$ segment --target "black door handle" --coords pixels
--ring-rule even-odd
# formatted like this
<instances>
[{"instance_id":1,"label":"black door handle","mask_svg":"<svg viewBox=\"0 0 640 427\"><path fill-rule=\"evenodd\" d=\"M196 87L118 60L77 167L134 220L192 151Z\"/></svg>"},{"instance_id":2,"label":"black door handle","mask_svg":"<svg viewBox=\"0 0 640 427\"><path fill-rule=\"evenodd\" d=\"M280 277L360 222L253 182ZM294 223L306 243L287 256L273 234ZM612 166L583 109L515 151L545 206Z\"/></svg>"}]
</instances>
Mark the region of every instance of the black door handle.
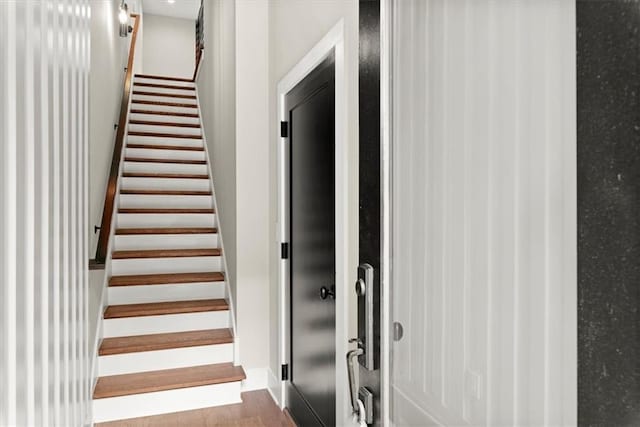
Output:
<instances>
[{"instance_id":1,"label":"black door handle","mask_svg":"<svg viewBox=\"0 0 640 427\"><path fill-rule=\"evenodd\" d=\"M334 286L331 286L331 289L328 288L323 286L320 290L320 297L322 300L326 300L327 298L334 299L335 299Z\"/></svg>"}]
</instances>

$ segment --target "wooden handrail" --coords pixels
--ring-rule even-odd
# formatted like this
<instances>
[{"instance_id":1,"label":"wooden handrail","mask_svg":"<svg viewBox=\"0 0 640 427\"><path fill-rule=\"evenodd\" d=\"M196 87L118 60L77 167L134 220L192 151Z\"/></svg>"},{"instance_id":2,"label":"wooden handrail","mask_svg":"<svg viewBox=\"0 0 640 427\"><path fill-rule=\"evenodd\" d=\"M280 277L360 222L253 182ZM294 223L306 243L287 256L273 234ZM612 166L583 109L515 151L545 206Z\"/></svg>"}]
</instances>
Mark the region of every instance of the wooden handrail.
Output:
<instances>
[{"instance_id":1,"label":"wooden handrail","mask_svg":"<svg viewBox=\"0 0 640 427\"><path fill-rule=\"evenodd\" d=\"M133 73L133 64L138 30L140 18L137 14L130 14L135 20L133 28L128 60L127 70L125 78L123 94L116 137L110 171L105 197L100 231L95 259L95 263L104 263L107 255L108 245L114 209L117 184L128 115L129 99L130 101Z\"/></svg>"}]
</instances>

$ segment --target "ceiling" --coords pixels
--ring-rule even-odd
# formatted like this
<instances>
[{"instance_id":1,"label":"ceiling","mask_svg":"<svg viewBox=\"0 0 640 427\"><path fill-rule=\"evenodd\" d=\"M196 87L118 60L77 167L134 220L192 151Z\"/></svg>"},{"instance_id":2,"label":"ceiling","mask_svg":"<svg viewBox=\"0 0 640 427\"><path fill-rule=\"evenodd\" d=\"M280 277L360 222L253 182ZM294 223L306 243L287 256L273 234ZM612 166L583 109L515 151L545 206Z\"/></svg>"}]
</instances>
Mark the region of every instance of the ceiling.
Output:
<instances>
[{"instance_id":1,"label":"ceiling","mask_svg":"<svg viewBox=\"0 0 640 427\"><path fill-rule=\"evenodd\" d=\"M168 16L177 18L190 19L194 20L197 18L201 1L199 0L176 0L172 3L169 3L169 0L143 0L143 13L155 15Z\"/></svg>"}]
</instances>

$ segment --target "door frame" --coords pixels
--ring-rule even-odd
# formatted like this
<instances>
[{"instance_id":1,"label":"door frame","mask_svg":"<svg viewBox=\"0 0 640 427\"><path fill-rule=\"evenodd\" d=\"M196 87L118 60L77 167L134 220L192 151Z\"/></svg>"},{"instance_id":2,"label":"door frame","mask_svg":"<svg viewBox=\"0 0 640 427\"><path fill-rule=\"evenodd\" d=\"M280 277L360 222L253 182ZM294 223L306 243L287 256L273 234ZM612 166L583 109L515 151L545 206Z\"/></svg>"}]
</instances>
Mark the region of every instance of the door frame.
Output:
<instances>
[{"instance_id":1,"label":"door frame","mask_svg":"<svg viewBox=\"0 0 640 427\"><path fill-rule=\"evenodd\" d=\"M329 31L279 82L276 89L278 122L287 121L287 113L285 107L285 95L291 90L311 72L333 51L335 56L335 222L336 246L335 250L336 284L336 420L339 425L350 417L348 398L348 381L344 358L348 350L349 328L349 295L352 288L349 282L348 247L348 162L347 95L346 91L347 71L345 65L344 20L340 19ZM285 143L286 139L280 136L280 126L277 126L278 138L277 157L278 205L276 245L289 242L289 197L288 148ZM289 310L289 258L281 259L278 264L278 314L279 334L278 353L280 365L289 365L290 337ZM282 408L286 407L288 400L285 382L280 379L278 400Z\"/></svg>"}]
</instances>

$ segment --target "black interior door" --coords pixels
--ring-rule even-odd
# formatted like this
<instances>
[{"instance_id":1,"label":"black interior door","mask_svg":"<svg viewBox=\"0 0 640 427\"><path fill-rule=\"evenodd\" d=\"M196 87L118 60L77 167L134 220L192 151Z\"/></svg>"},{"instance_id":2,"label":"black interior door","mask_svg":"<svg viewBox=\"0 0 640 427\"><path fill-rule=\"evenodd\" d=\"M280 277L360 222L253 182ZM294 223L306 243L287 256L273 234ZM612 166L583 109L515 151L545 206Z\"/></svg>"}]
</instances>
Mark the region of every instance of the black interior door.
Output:
<instances>
[{"instance_id":1,"label":"black interior door","mask_svg":"<svg viewBox=\"0 0 640 427\"><path fill-rule=\"evenodd\" d=\"M290 278L291 372L288 407L292 415L300 426L332 426L336 424L335 413L335 238L335 83L334 58L333 54L312 71L306 78L287 94L285 101L288 114L288 124L290 195Z\"/></svg>"}]
</instances>

